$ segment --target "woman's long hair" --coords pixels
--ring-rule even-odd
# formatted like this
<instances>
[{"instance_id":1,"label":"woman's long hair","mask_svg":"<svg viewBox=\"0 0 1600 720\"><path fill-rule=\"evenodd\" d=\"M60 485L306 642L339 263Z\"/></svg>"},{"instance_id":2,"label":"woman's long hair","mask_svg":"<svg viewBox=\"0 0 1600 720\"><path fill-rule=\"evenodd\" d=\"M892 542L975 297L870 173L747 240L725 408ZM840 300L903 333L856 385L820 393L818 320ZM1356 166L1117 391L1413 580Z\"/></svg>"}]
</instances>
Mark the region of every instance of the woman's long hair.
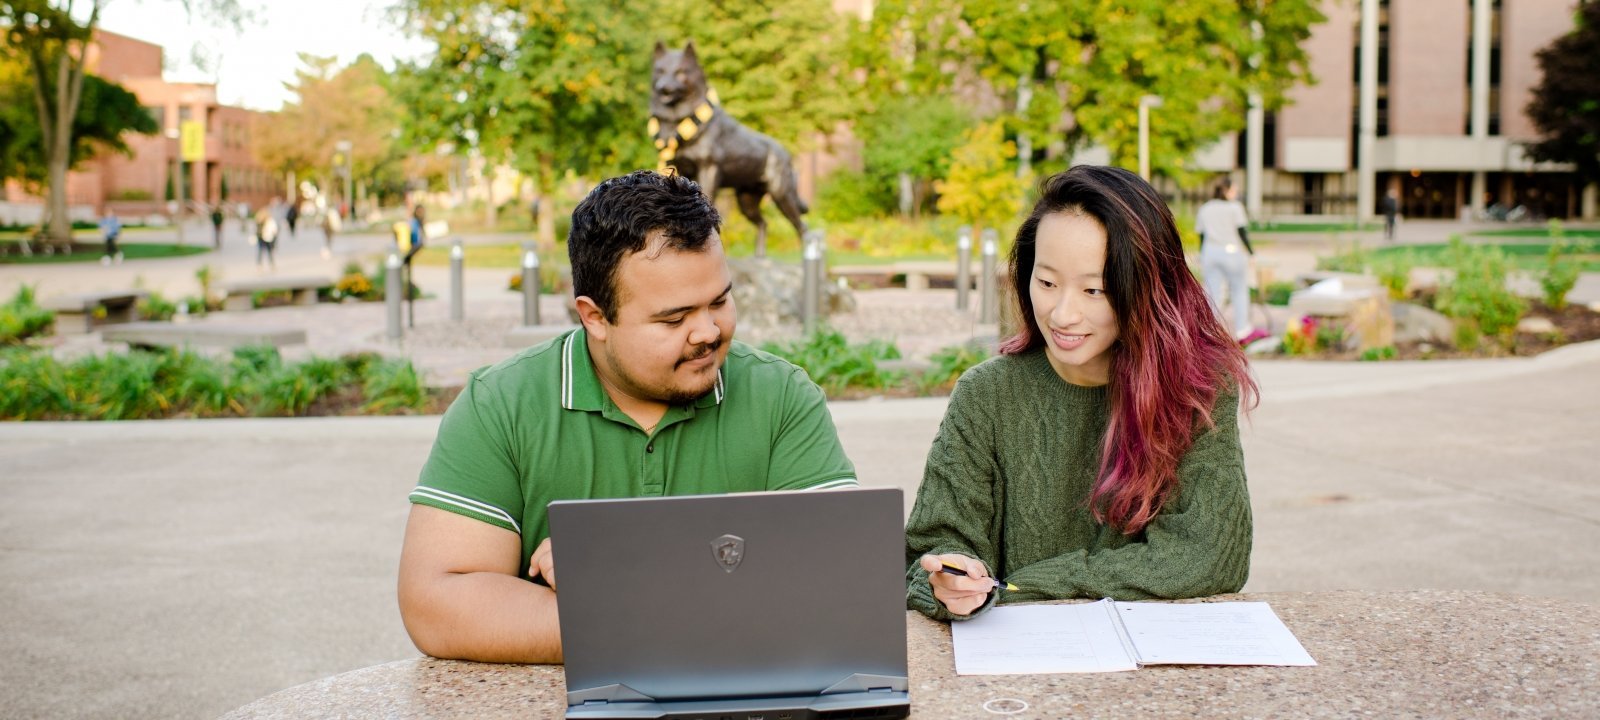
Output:
<instances>
[{"instance_id":1,"label":"woman's long hair","mask_svg":"<svg viewBox=\"0 0 1600 720\"><path fill-rule=\"evenodd\" d=\"M1219 393L1237 386L1243 407L1254 407L1259 392L1240 347L1222 325L1187 265L1170 210L1150 185L1131 172L1113 167L1079 166L1042 181L1038 203L1019 230L1010 257L1012 282L1020 308L1020 331L1000 345L1002 354L1017 355L1043 346L1046 341L1037 327L1030 291L1039 223L1045 216L1060 212L1080 212L1096 219L1106 231L1107 245L1104 275L1107 294L1120 328L1110 369L1110 419L1102 442L1101 467L1088 504L1096 520L1131 535L1143 530L1177 489L1177 466L1189 448L1196 429L1215 425L1211 413Z\"/></svg>"}]
</instances>

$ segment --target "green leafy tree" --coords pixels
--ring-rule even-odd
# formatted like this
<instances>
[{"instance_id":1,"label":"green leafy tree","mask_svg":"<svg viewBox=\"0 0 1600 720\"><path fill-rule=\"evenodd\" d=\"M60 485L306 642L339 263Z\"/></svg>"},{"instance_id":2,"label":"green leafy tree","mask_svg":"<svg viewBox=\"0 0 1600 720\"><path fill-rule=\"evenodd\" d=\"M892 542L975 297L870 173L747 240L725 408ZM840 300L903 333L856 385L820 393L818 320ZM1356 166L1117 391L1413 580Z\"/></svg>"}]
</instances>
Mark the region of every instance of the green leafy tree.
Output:
<instances>
[{"instance_id":1,"label":"green leafy tree","mask_svg":"<svg viewBox=\"0 0 1600 720\"><path fill-rule=\"evenodd\" d=\"M46 236L57 242L70 242L70 223L67 212L66 178L76 146L73 138L82 103L87 98L85 61L105 0L91 0L84 5L72 0L0 0L0 33L5 37L0 52L22 59L28 70L32 92L31 105L36 110L46 189ZM211 13L239 21L245 16L237 0L183 0L183 7L202 6Z\"/></svg>"},{"instance_id":2,"label":"green leafy tree","mask_svg":"<svg viewBox=\"0 0 1600 720\"><path fill-rule=\"evenodd\" d=\"M288 86L296 98L270 117L256 133L255 151L260 162L273 171L320 178L323 188L335 184L333 162L338 142L349 142L352 177L377 187L397 189L403 182L403 153L398 138L403 109L391 94L386 72L371 56L363 54L343 68L337 67L335 58L301 54L302 69L297 70L295 80Z\"/></svg>"},{"instance_id":3,"label":"green leafy tree","mask_svg":"<svg viewBox=\"0 0 1600 720\"><path fill-rule=\"evenodd\" d=\"M1179 179L1187 175L1186 159L1200 148L1241 127L1249 94L1259 93L1268 111L1282 105L1287 88L1310 79L1302 43L1322 17L1315 0L1129 0L1125 2L1017 2L1013 0L971 0L959 4L917 0L883 0L853 35L851 61L861 70L870 97L877 99L899 94L956 96L1000 119L1031 155L1050 150L1059 159L1090 143L1108 147L1117 163L1130 167L1136 163L1138 100L1145 94L1159 95L1166 101L1158 116L1160 130L1151 136L1153 170Z\"/></svg>"},{"instance_id":4,"label":"green leafy tree","mask_svg":"<svg viewBox=\"0 0 1600 720\"><path fill-rule=\"evenodd\" d=\"M812 147L815 133L830 134L838 124L854 116L857 106L845 77L848 70L845 51L846 18L833 10L831 0L724 0L710 4L701 0L662 0L656 15L665 22L651 27L655 37L670 47L680 47L692 39L709 81L730 114L741 122L768 135L794 150Z\"/></svg>"},{"instance_id":5,"label":"green leafy tree","mask_svg":"<svg viewBox=\"0 0 1600 720\"><path fill-rule=\"evenodd\" d=\"M871 181L890 187L898 187L902 182L912 191L909 206L901 208L914 214L922 204L923 188L947 174L953 152L964 140L964 133L974 125L971 113L947 98L906 96L888 100L860 120L856 129L863 142L862 158L866 173Z\"/></svg>"},{"instance_id":6,"label":"green leafy tree","mask_svg":"<svg viewBox=\"0 0 1600 720\"><path fill-rule=\"evenodd\" d=\"M534 179L546 207L556 181L569 173L591 177L656 166L653 150L643 129L647 110L650 51L644 32L656 19L647 5L614 0L530 4L508 0L402 0L400 10L411 31L437 44L437 54L427 62L404 68L398 94L408 111L402 126L406 145L427 153L441 148L462 156L479 155L492 165L505 162ZM541 212L537 237L546 245L554 242L554 212Z\"/></svg>"},{"instance_id":7,"label":"green leafy tree","mask_svg":"<svg viewBox=\"0 0 1600 720\"><path fill-rule=\"evenodd\" d=\"M1024 202L1025 178L1018 178L1008 162L1017 155L1015 144L1004 139L1001 125L997 121L980 124L967 133L965 143L955 150L946 180L936 183L940 196L936 206L942 212L954 215L971 224L975 238L987 227L996 228L1015 217L1021 210Z\"/></svg>"},{"instance_id":8,"label":"green leafy tree","mask_svg":"<svg viewBox=\"0 0 1600 720\"><path fill-rule=\"evenodd\" d=\"M136 96L121 86L93 75L85 75L80 108L71 125L72 141L68 167L73 167L104 152L131 153L124 139L125 133L155 134L160 127L140 104ZM41 140L43 133L35 113L30 111L32 91L19 63L0 59L0 181L9 178L18 180L31 189L41 188L47 180L47 165Z\"/></svg>"},{"instance_id":9,"label":"green leafy tree","mask_svg":"<svg viewBox=\"0 0 1600 720\"><path fill-rule=\"evenodd\" d=\"M1576 28L1537 53L1536 57L1543 75L1532 91L1533 98L1527 107L1529 117L1542 136L1542 140L1529 146L1528 154L1537 160L1572 163L1585 182L1600 182L1600 2L1586 0L1577 7Z\"/></svg>"}]
</instances>

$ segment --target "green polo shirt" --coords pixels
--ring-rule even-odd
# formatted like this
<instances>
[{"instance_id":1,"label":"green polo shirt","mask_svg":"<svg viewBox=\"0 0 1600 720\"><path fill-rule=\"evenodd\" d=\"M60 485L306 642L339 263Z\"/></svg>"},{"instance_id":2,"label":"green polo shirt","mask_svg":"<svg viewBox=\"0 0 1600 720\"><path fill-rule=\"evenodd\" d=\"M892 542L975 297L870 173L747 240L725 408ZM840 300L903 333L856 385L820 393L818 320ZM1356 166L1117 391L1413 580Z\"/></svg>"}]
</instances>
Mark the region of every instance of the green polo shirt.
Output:
<instances>
[{"instance_id":1,"label":"green polo shirt","mask_svg":"<svg viewBox=\"0 0 1600 720\"><path fill-rule=\"evenodd\" d=\"M822 392L797 365L733 341L714 389L698 400L669 408L653 434L647 434L607 396L596 374L586 345L586 334L581 328L474 372L446 414L410 502L450 511L516 532L522 537L522 572L535 548L548 534L546 506L554 500L611 498L855 487L855 470L842 449Z\"/></svg>"}]
</instances>

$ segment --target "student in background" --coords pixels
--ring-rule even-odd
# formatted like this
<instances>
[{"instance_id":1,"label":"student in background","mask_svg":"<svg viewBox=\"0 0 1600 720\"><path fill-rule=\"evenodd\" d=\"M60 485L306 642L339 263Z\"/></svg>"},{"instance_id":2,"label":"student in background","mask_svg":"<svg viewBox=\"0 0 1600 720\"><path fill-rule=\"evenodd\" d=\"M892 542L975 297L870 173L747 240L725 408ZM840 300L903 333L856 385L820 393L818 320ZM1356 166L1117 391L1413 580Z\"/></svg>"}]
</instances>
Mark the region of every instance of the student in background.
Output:
<instances>
[{"instance_id":1,"label":"student in background","mask_svg":"<svg viewBox=\"0 0 1600 720\"><path fill-rule=\"evenodd\" d=\"M99 225L104 237L105 245L105 253L101 261L102 265L108 265L114 263L120 264L124 257L117 244L122 228L122 224L114 209L108 208Z\"/></svg>"},{"instance_id":2,"label":"student in background","mask_svg":"<svg viewBox=\"0 0 1600 720\"><path fill-rule=\"evenodd\" d=\"M1040 200L1019 230L1011 256L1011 274L1023 326L1001 346L1001 355L972 368L959 379L929 456L907 531L907 605L936 619L959 621L1000 603L1071 598L1184 598L1238 591L1249 571L1252 520L1236 420L1241 402L1253 403L1258 392L1244 356L1214 313L1189 269L1171 213L1155 191L1135 174L1116 168L1079 166L1043 182ZM946 563L965 571L965 577L939 572ZM996 589L995 577L1019 589Z\"/></svg>"}]
</instances>

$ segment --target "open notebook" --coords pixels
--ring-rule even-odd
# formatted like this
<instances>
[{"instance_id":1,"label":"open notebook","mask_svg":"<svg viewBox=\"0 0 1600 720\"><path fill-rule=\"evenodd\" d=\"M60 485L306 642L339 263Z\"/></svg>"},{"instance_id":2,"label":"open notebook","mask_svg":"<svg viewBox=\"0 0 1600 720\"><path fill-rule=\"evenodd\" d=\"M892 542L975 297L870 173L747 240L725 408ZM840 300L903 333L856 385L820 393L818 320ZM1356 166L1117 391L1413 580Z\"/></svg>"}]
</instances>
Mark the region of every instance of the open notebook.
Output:
<instances>
[{"instance_id":1,"label":"open notebook","mask_svg":"<svg viewBox=\"0 0 1600 720\"><path fill-rule=\"evenodd\" d=\"M964 675L1113 672L1134 670L1145 664L1174 664L1312 666L1316 664L1266 602L1185 603L1117 602L1108 599L1090 603L1025 605L996 607L974 619L952 623L956 671Z\"/></svg>"}]
</instances>

